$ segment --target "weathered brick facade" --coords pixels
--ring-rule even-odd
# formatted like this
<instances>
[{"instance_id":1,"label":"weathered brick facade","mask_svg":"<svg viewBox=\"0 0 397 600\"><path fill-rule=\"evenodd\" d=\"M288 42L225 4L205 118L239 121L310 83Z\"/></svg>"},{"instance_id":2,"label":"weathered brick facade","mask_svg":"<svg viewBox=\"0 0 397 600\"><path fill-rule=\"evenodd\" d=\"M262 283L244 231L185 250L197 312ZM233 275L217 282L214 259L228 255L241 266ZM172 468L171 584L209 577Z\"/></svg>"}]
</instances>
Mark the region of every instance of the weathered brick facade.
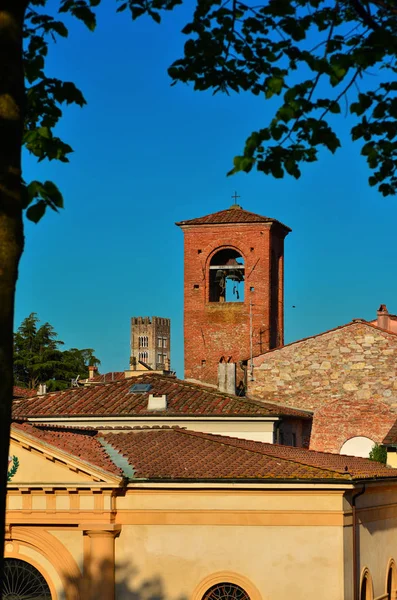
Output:
<instances>
[{"instance_id":1,"label":"weathered brick facade","mask_svg":"<svg viewBox=\"0 0 397 600\"><path fill-rule=\"evenodd\" d=\"M314 450L339 453L343 445L348 440L361 435L381 444L395 422L397 417L396 411L389 405L378 400L357 400L351 397L345 397L330 402L315 411L310 440L310 448Z\"/></svg>"},{"instance_id":2,"label":"weathered brick facade","mask_svg":"<svg viewBox=\"0 0 397 600\"><path fill-rule=\"evenodd\" d=\"M243 381L243 373L238 362L250 355L250 301L252 301L252 326L254 355L283 344L283 274L284 238L290 230L277 221L245 211L235 205L229 209L206 217L177 223L184 230L184 320L185 378L217 385L218 364L222 358L238 364L236 385ZM220 298L217 276L216 267L211 266L221 255L232 264L236 256L244 260L244 301L227 301L226 295ZM242 274L241 266L237 266Z\"/></svg>"}]
</instances>

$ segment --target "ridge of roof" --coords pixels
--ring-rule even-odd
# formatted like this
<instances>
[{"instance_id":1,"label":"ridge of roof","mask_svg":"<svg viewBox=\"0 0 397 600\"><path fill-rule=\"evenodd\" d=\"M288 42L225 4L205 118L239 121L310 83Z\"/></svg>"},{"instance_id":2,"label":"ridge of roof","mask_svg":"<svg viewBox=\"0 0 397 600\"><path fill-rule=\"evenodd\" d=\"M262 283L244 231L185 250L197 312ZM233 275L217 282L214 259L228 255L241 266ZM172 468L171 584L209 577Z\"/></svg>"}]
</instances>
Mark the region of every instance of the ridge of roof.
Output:
<instances>
[{"instance_id":1,"label":"ridge of roof","mask_svg":"<svg viewBox=\"0 0 397 600\"><path fill-rule=\"evenodd\" d=\"M291 229L276 219L260 215L244 209L238 205L232 205L230 208L215 212L204 216L182 221L176 222L177 226L182 227L189 225L225 224L236 223L274 223L278 224L284 228L290 233Z\"/></svg>"},{"instance_id":2,"label":"ridge of roof","mask_svg":"<svg viewBox=\"0 0 397 600\"><path fill-rule=\"evenodd\" d=\"M378 326L370 322L363 319L355 319L349 322L324 331L319 333L296 340L275 348L273 348L259 354L254 355L252 358L255 358L279 351L299 343L311 340L312 339L320 337L327 334L335 332L347 327L358 325L365 325L379 331L393 336L397 336L397 332L393 332L389 330L381 328ZM250 356L249 358L244 359L244 361L250 360Z\"/></svg>"}]
</instances>

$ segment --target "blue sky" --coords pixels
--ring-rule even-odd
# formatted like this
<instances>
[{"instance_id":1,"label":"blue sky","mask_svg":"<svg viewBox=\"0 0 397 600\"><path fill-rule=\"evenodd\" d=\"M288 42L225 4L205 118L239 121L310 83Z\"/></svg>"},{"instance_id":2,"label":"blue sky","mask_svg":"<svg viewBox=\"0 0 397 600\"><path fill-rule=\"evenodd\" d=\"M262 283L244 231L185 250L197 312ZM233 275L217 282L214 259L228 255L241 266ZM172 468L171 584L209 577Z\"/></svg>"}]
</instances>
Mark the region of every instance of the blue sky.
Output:
<instances>
[{"instance_id":1,"label":"blue sky","mask_svg":"<svg viewBox=\"0 0 397 600\"><path fill-rule=\"evenodd\" d=\"M182 84L171 87L166 68L181 55L184 39L179 32L189 15L187 7L165 17L160 27L145 18L132 23L127 13L115 14L115 3L105 1L98 11L98 29L92 34L78 23L72 23L69 37L50 49L47 74L74 81L83 91L89 105L84 108L66 108L58 132L74 149L70 164L37 163L30 157L24 156L24 179L53 179L63 191L66 208L60 214L48 213L38 225L26 223L26 250L21 262L15 317L16 327L31 311L54 326L67 347L94 348L102 363L101 372L128 368L130 316L165 316L172 319L172 367L183 377L183 234L173 223L228 208L232 202L231 195L237 190L242 208L284 221L294 231L286 238L285 299L285 326L287 342L335 327L357 317L375 318L378 305L385 302L391 312L397 312L397 246L394 233L397 216L397 199L382 197L367 185L368 170L359 148L347 139L348 120L340 119L339 130L346 143L334 156L324 152L321 161L305 167L301 179L276 180L257 173L225 177L235 155L241 152L246 136L269 120L270 107L262 98L234 94L230 97L196 92Z\"/></svg>"}]
</instances>

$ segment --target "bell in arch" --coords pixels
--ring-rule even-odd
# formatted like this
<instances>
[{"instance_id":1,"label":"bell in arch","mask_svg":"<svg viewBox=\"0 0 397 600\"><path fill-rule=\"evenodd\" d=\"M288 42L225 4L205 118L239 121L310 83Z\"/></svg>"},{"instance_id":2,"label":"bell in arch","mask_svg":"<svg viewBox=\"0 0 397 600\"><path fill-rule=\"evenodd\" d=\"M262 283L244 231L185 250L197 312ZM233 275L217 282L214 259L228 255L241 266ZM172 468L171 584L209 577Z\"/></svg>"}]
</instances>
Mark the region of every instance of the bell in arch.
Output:
<instances>
[{"instance_id":1,"label":"bell in arch","mask_svg":"<svg viewBox=\"0 0 397 600\"><path fill-rule=\"evenodd\" d=\"M233 281L238 282L242 282L244 279L243 270L242 267L244 266L237 262L236 258L230 258L227 262L225 266L229 267L228 273L227 274L227 278ZM236 268L231 268L231 267L235 267Z\"/></svg>"}]
</instances>

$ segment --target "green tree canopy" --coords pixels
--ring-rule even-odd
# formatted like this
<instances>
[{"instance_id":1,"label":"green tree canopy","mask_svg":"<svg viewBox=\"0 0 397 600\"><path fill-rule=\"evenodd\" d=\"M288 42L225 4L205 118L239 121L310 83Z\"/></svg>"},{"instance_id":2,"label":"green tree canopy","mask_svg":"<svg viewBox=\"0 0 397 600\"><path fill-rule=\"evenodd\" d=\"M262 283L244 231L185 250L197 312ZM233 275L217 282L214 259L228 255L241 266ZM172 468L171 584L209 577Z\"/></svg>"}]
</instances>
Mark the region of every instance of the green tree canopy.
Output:
<instances>
[{"instance_id":1,"label":"green tree canopy","mask_svg":"<svg viewBox=\"0 0 397 600\"><path fill-rule=\"evenodd\" d=\"M340 133L346 129L346 116L350 115L348 123L352 140L357 141L370 169L369 184L377 187L383 195L396 194L397 134L397 82L396 78L397 30L397 6L390 0L267 0L260 4L229 0L196 0L192 18L181 31L187 38L182 56L169 67L169 74L173 82L191 83L195 90L219 92L249 92L268 100L270 118L248 136L242 154L236 157L230 174L255 169L281 179L286 174L299 178L301 164L317 161L321 147L333 152L342 144ZM58 15L46 0L33 0L26 14L25 28L26 46L24 57L26 78L28 83L24 144L39 159L67 161L72 148L53 134L53 129L62 114L61 106L65 103L85 104L84 97L74 84L46 77L44 67L50 39L69 35L63 16L69 13L81 20L91 29L95 28L95 8L101 0L59 0ZM53 183L33 181L26 188L26 203L30 203L28 217L37 221L48 206L56 210L62 206L62 196ZM118 11L130 10L133 20L145 14L160 23L162 11L172 9L184 0L118 0Z\"/></svg>"},{"instance_id":2,"label":"green tree canopy","mask_svg":"<svg viewBox=\"0 0 397 600\"><path fill-rule=\"evenodd\" d=\"M48 390L57 390L70 387L71 381L78 376L83 379L88 377L88 366L101 364L99 360L95 357L93 349L82 349L72 348L68 350L59 349L63 344L52 326L47 322L40 326L36 313L31 313L21 324L14 336L14 379L16 385L29 388L36 388L39 383L46 383Z\"/></svg>"},{"instance_id":3,"label":"green tree canopy","mask_svg":"<svg viewBox=\"0 0 397 600\"><path fill-rule=\"evenodd\" d=\"M386 447L380 444L376 443L375 443L371 450L369 454L369 458L370 460L379 462L383 464L387 464L387 451Z\"/></svg>"}]
</instances>

